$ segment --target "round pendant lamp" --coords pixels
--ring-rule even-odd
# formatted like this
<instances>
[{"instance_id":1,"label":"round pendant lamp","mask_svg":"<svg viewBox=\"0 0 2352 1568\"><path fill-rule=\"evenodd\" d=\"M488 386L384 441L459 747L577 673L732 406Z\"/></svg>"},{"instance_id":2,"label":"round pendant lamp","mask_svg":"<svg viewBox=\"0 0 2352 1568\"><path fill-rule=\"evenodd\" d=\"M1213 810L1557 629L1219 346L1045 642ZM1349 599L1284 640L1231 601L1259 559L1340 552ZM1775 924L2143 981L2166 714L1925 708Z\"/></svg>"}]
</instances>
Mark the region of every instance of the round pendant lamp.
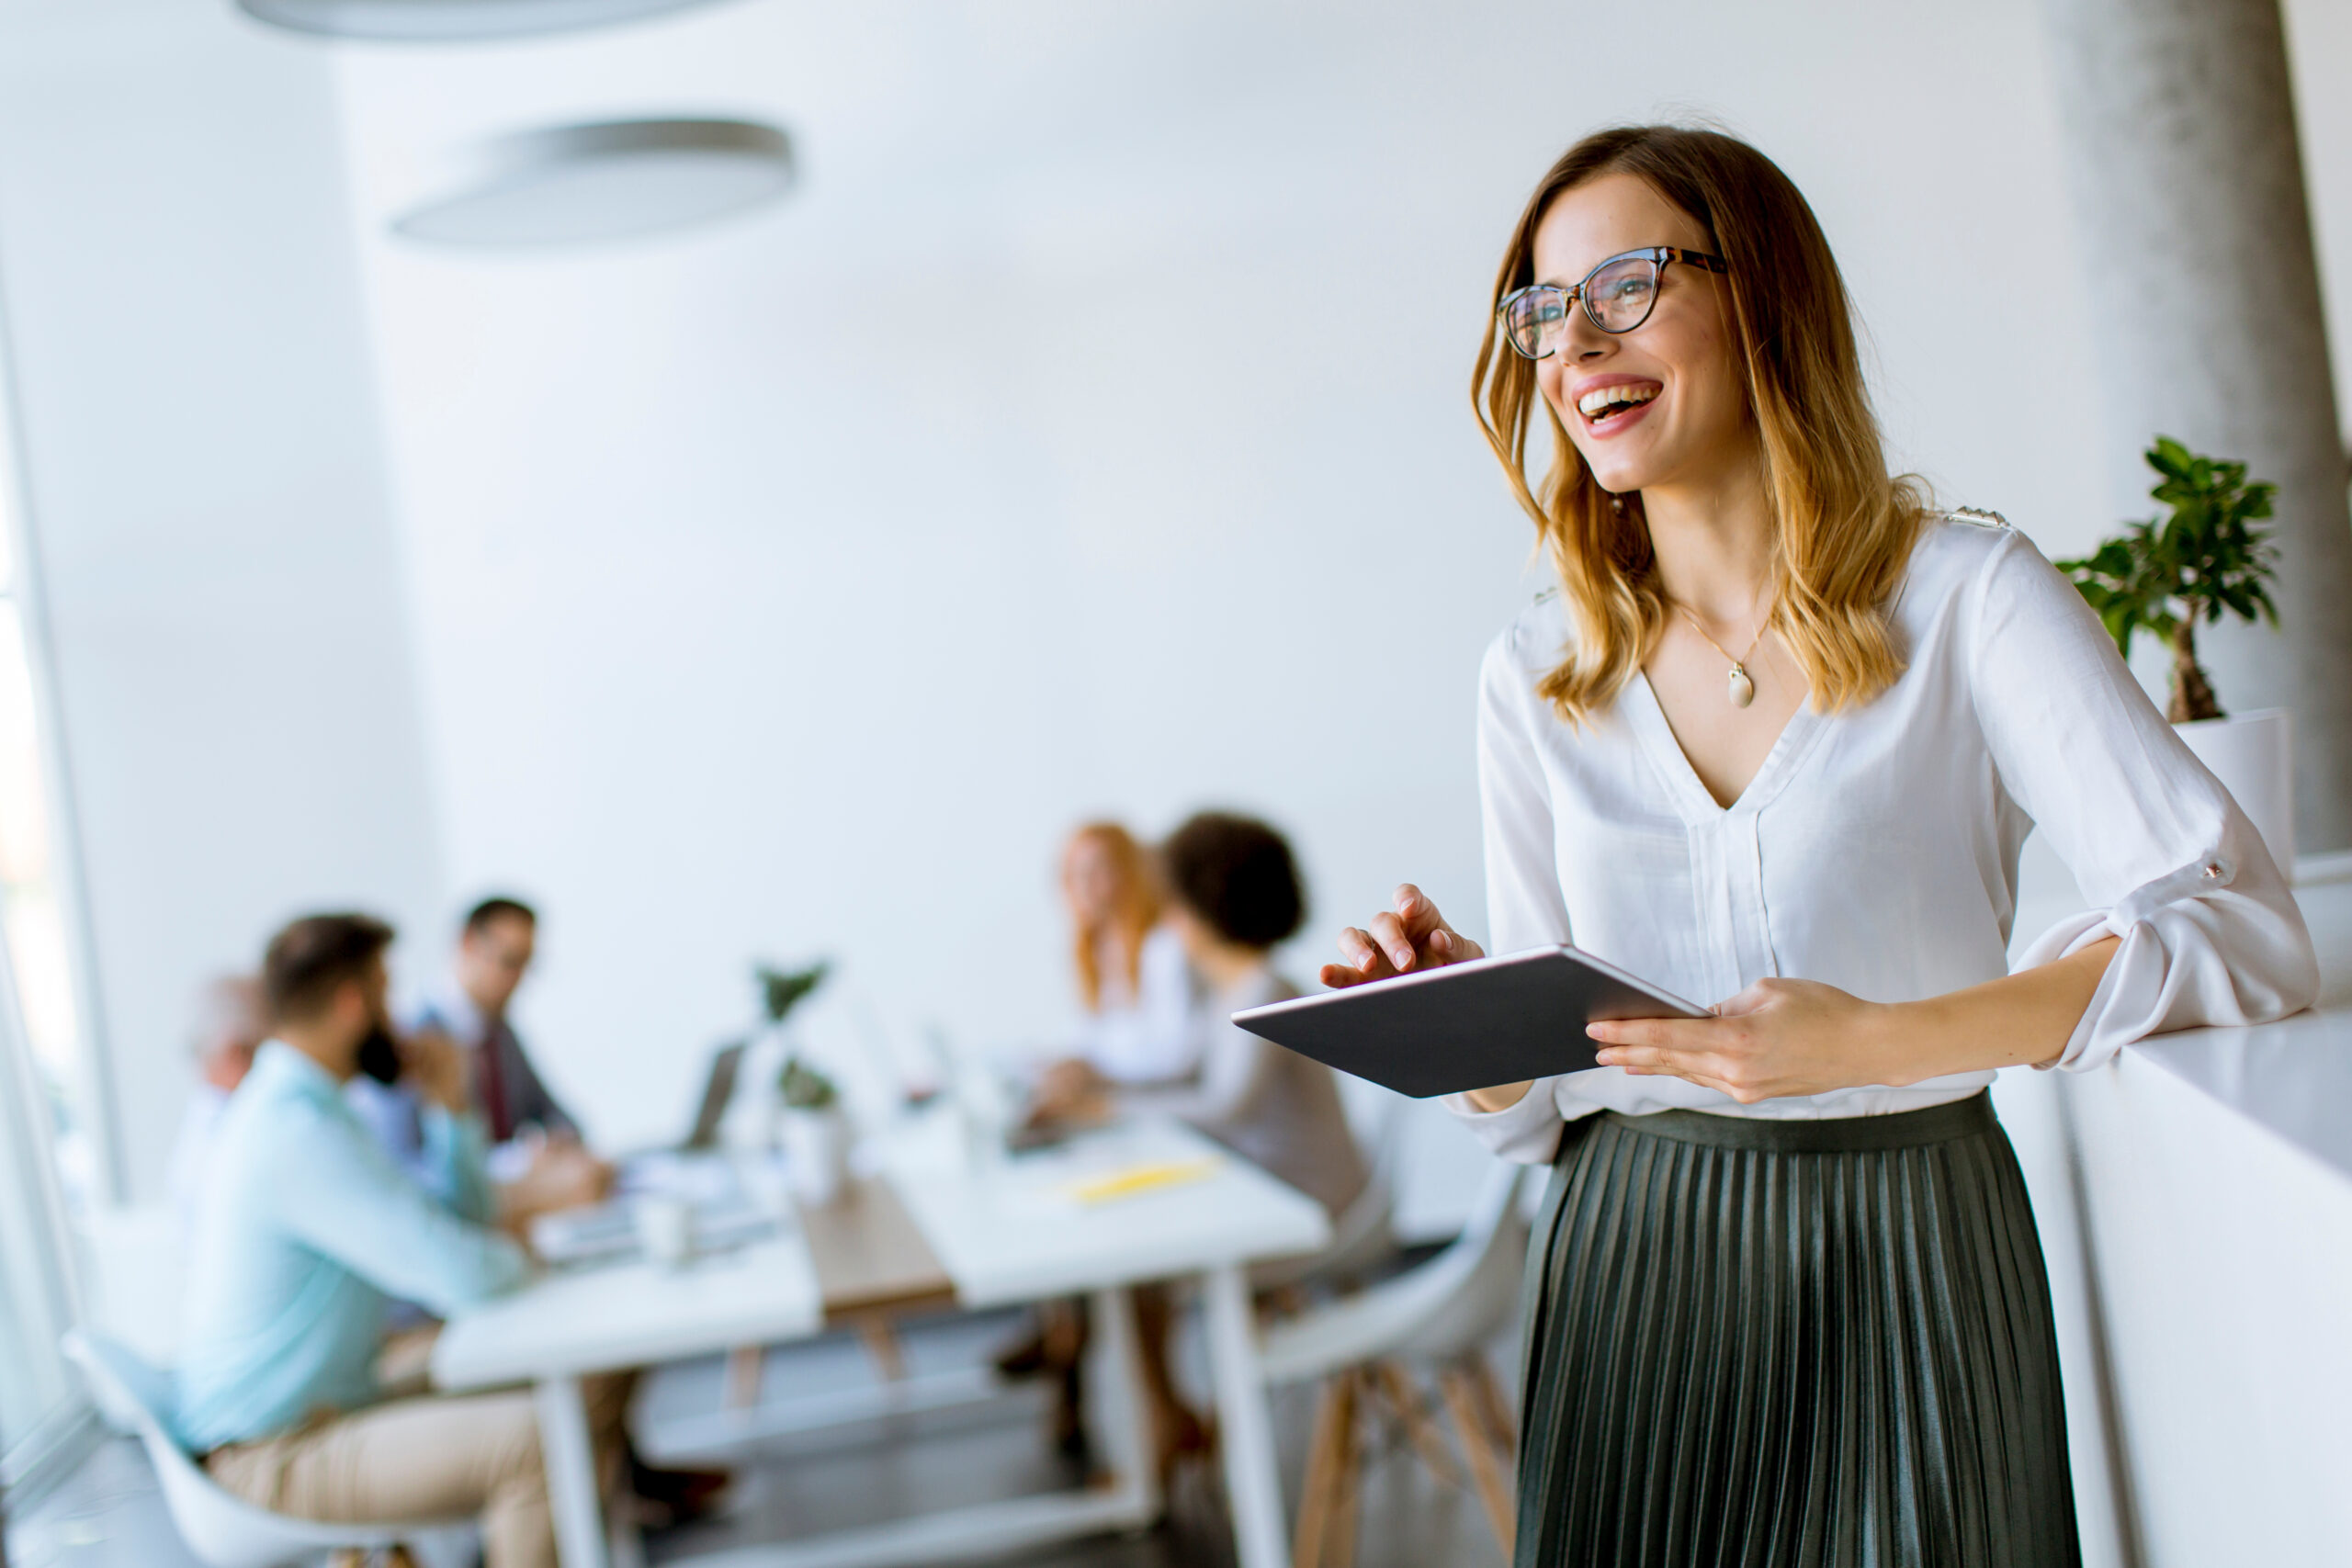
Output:
<instances>
[{"instance_id":1,"label":"round pendant lamp","mask_svg":"<svg viewBox=\"0 0 2352 1568\"><path fill-rule=\"evenodd\" d=\"M715 0L236 0L240 9L258 20L287 29L334 39L389 42L460 42L519 38L588 28L684 10Z\"/></svg>"},{"instance_id":2,"label":"round pendant lamp","mask_svg":"<svg viewBox=\"0 0 2352 1568\"><path fill-rule=\"evenodd\" d=\"M459 247L525 248L594 243L673 230L749 210L785 196L795 183L795 166L789 137L777 127L738 119L646 119L567 125L501 138L480 148L449 190L412 208L392 220L393 231L413 241Z\"/></svg>"}]
</instances>

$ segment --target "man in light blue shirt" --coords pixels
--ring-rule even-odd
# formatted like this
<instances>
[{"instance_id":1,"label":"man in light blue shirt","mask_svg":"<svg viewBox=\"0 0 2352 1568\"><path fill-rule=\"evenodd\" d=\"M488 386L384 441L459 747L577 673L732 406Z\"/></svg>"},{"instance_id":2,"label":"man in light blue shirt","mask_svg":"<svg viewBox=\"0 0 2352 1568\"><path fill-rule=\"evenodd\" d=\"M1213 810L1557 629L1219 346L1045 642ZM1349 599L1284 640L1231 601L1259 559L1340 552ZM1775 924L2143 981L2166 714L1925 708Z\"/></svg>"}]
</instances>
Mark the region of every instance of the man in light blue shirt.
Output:
<instances>
[{"instance_id":1,"label":"man in light blue shirt","mask_svg":"<svg viewBox=\"0 0 2352 1568\"><path fill-rule=\"evenodd\" d=\"M276 1511L328 1520L433 1518L480 1512L489 1568L548 1568L555 1560L533 1404L527 1393L382 1402L374 1369L388 1299L411 1299L444 1314L515 1287L527 1274L523 1251L489 1225L492 1199L481 1168L482 1128L466 1106L462 1066L451 1054L402 1056L388 1025L384 956L393 931L365 915L328 915L294 921L270 942L262 979L274 1032L224 1111L197 1216L177 1412L179 1436L227 1489ZM397 1168L345 1102L342 1087L362 1069L382 1080L404 1070L426 1095L424 1126L432 1162L447 1181L446 1203Z\"/></svg>"}]
</instances>

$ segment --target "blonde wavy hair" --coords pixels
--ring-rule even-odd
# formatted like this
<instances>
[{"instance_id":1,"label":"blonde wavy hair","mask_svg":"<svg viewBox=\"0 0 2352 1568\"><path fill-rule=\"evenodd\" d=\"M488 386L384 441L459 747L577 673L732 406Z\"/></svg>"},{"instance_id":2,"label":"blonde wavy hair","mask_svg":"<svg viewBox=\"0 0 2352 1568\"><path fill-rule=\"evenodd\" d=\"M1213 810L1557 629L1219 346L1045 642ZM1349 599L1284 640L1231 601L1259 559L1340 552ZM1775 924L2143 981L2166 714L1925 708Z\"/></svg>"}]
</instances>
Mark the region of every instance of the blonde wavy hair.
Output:
<instances>
[{"instance_id":1,"label":"blonde wavy hair","mask_svg":"<svg viewBox=\"0 0 2352 1568\"><path fill-rule=\"evenodd\" d=\"M1730 270L1723 279L1758 436L1765 490L1773 522L1771 626L1804 671L1813 705L1824 712L1868 703L1901 675L1905 664L1889 622L1890 603L1930 506L1925 485L1912 476L1892 476L1863 379L1850 301L1819 223L1792 182L1761 152L1727 134L1669 125L1604 130L1576 143L1544 175L1518 220L1496 280L1493 303L1532 281L1534 232L1553 203L1565 193L1609 174L1634 175L1698 221ZM1581 723L1605 710L1654 649L1668 614L1639 494L1612 496L1600 487L1537 386L1536 366L1510 348L1491 310L1472 383L1480 424L1555 568L1577 634L1537 689L1569 723ZM1540 409L1552 435L1552 462L1539 480L1527 468L1528 434Z\"/></svg>"}]
</instances>

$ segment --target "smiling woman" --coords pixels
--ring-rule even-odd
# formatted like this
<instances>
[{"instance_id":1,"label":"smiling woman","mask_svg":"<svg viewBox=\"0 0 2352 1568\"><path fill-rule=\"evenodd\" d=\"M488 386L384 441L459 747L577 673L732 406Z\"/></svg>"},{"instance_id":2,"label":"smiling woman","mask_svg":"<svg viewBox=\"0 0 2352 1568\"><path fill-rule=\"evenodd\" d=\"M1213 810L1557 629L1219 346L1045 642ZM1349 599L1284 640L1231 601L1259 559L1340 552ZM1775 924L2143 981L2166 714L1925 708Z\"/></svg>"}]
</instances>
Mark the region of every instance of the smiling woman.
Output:
<instances>
[{"instance_id":1,"label":"smiling woman","mask_svg":"<svg viewBox=\"0 0 2352 1568\"><path fill-rule=\"evenodd\" d=\"M1519 1563L1804 1567L1850 1562L2056 1568L2079 1562L2050 1298L2023 1179L1984 1090L2002 1066L2092 1066L2154 1030L2264 1021L2309 1004L2318 979L2308 932L2259 836L2154 710L2072 587L1997 517L1934 513L1917 482L1888 473L1837 264L1804 197L1754 148L1717 133L1648 126L1602 132L1573 147L1540 183L1508 245L1478 375L1482 423L1557 567L1563 592L1525 613L1487 651L1478 727L1491 935L1498 952L1572 942L1677 995L1716 999L1712 1017L1593 1024L1598 1067L1456 1096L1453 1107L1498 1154L1555 1168L1533 1242L1517 1545ZM1346 931L1326 984L1353 985L1481 955L1410 886L1365 930ZM2052 928L2007 972L2020 844L2037 827L2068 863L2092 906ZM1549 468L1530 474L1526 441L1539 419L1552 431Z\"/></svg>"}]
</instances>

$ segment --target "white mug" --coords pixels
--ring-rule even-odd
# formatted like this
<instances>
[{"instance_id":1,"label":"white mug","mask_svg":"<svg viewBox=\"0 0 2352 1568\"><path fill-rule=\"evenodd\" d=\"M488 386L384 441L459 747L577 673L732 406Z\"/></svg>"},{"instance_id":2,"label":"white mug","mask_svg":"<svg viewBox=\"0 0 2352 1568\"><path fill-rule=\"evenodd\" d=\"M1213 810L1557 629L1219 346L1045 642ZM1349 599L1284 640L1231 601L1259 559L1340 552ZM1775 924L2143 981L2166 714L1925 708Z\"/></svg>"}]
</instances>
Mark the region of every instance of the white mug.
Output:
<instances>
[{"instance_id":1,"label":"white mug","mask_svg":"<svg viewBox=\"0 0 2352 1568\"><path fill-rule=\"evenodd\" d=\"M650 1193L636 1197L633 1207L634 1228L646 1259L662 1268L677 1268L690 1259L694 1251L694 1213L687 1200L668 1194Z\"/></svg>"}]
</instances>

